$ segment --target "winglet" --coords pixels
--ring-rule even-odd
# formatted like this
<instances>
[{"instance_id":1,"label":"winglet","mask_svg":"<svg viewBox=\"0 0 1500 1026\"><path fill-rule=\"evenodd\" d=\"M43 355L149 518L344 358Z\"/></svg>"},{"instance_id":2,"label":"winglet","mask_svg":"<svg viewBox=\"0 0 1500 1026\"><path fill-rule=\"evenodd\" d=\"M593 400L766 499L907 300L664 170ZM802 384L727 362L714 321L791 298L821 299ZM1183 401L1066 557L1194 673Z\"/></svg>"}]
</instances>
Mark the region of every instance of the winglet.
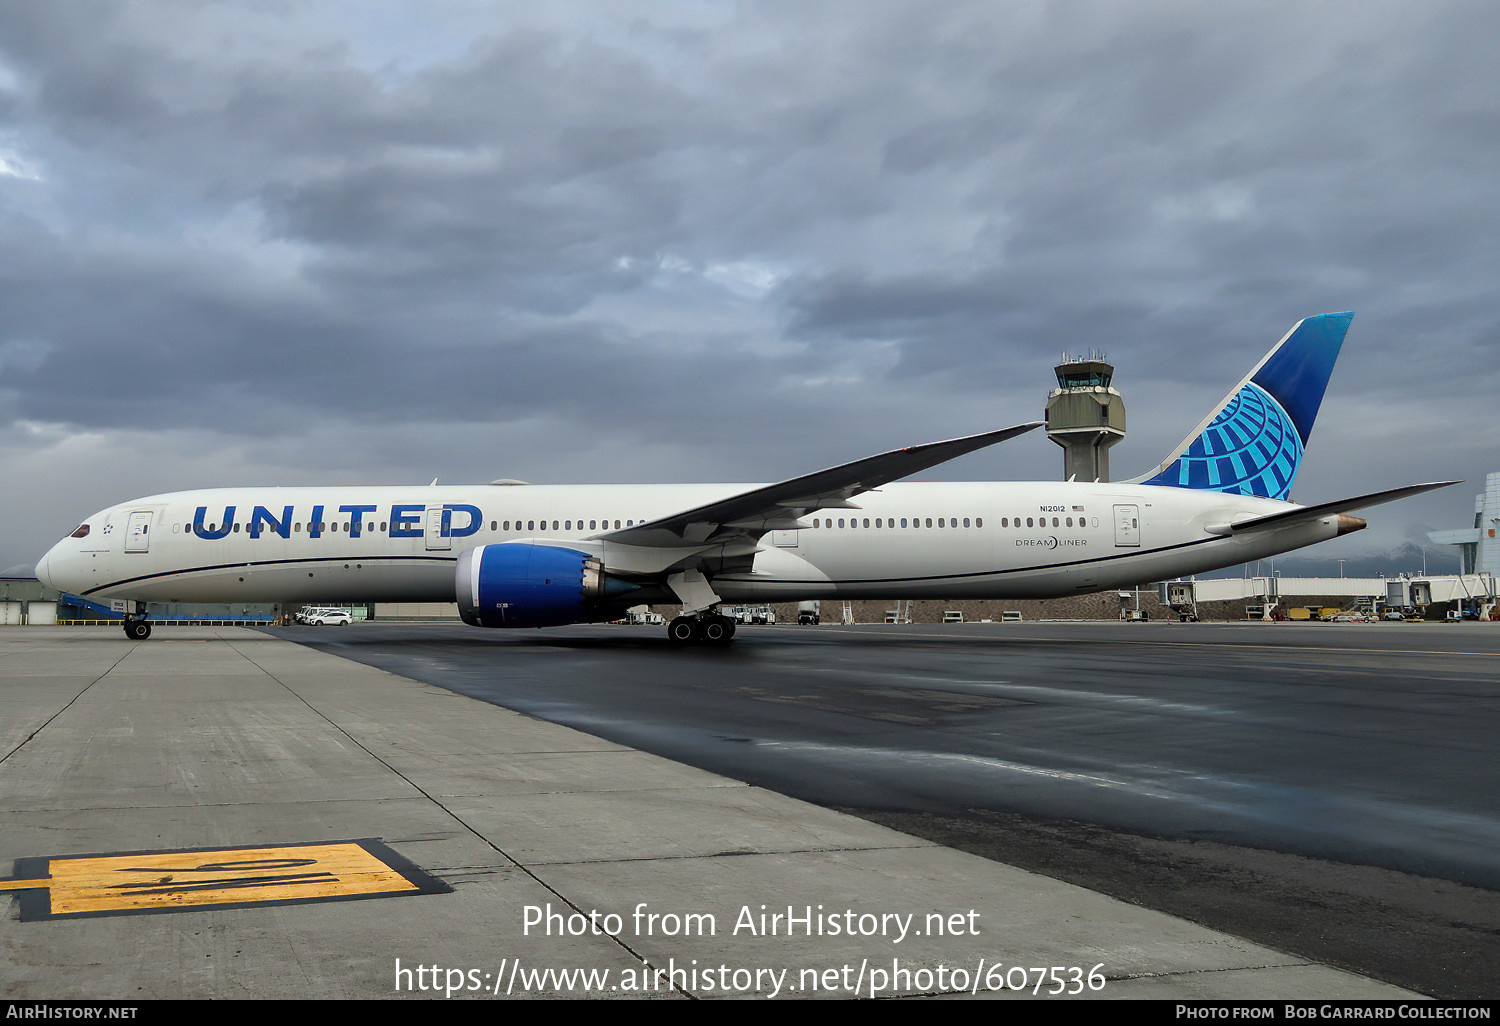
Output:
<instances>
[{"instance_id":1,"label":"winglet","mask_svg":"<svg viewBox=\"0 0 1500 1026\"><path fill-rule=\"evenodd\" d=\"M1312 316L1297 323L1195 430L1149 475L1136 479L1136 483L1203 489L1287 499L1332 371L1353 317L1353 311Z\"/></svg>"}]
</instances>

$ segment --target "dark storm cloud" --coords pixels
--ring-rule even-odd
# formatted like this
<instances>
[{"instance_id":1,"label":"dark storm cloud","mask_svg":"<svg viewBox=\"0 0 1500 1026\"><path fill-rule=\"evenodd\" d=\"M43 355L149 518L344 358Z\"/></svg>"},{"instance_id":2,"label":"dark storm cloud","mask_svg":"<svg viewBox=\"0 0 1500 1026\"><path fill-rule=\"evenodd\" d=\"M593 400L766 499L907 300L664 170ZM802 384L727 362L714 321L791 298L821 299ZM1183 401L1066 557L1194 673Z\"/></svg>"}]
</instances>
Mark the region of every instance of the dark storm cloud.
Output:
<instances>
[{"instance_id":1,"label":"dark storm cloud","mask_svg":"<svg viewBox=\"0 0 1500 1026\"><path fill-rule=\"evenodd\" d=\"M149 487L257 479L430 479L436 453L445 476L769 479L900 444L1038 417L1057 355L1102 348L1118 363L1132 424L1115 465L1145 470L1300 316L1341 308L1359 311L1304 473L1326 497L1385 484L1495 469L1496 421L1480 414L1453 431L1456 389L1491 395L1500 382L1493 273L1497 260L1500 14L1469 5L1162 3L554 4L45 3L0 6L0 471L91 509ZM971 472L1053 477L1056 450L1033 437ZM335 425L348 441L335 454L298 444L311 424ZM1 553L0 564L27 558L55 532L51 520Z\"/></svg>"}]
</instances>

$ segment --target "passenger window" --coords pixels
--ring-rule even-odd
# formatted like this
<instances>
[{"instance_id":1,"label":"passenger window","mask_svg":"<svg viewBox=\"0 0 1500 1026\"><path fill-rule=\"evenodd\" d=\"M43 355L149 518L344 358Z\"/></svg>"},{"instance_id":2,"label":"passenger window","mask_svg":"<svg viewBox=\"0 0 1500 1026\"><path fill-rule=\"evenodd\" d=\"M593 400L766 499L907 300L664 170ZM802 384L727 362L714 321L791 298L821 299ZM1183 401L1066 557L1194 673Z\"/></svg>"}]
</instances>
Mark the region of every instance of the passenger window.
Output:
<instances>
[{"instance_id":1,"label":"passenger window","mask_svg":"<svg viewBox=\"0 0 1500 1026\"><path fill-rule=\"evenodd\" d=\"M982 518L975 518L975 526L978 528L983 528L983 523Z\"/></svg>"},{"instance_id":2,"label":"passenger window","mask_svg":"<svg viewBox=\"0 0 1500 1026\"><path fill-rule=\"evenodd\" d=\"M925 525L928 528L933 527L932 518L926 518Z\"/></svg>"},{"instance_id":3,"label":"passenger window","mask_svg":"<svg viewBox=\"0 0 1500 1026\"><path fill-rule=\"evenodd\" d=\"M1028 517L1026 520L1026 526L1029 528L1034 526L1034 518Z\"/></svg>"},{"instance_id":4,"label":"passenger window","mask_svg":"<svg viewBox=\"0 0 1500 1026\"><path fill-rule=\"evenodd\" d=\"M970 526L970 522L969 518L963 518L963 525L966 529Z\"/></svg>"}]
</instances>

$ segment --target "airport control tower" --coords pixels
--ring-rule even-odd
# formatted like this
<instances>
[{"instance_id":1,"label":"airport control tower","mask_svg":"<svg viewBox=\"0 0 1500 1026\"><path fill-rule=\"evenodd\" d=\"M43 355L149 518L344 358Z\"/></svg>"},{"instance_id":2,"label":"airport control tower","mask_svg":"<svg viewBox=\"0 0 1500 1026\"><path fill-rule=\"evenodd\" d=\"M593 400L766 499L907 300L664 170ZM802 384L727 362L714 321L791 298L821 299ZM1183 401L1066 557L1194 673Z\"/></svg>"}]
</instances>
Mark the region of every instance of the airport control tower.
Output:
<instances>
[{"instance_id":1,"label":"airport control tower","mask_svg":"<svg viewBox=\"0 0 1500 1026\"><path fill-rule=\"evenodd\" d=\"M1055 368L1058 387L1050 392L1046 408L1047 437L1064 448L1064 478L1085 482L1109 480L1108 449L1124 437L1126 426L1123 399L1111 385L1113 367L1098 354L1079 358L1067 358Z\"/></svg>"}]
</instances>

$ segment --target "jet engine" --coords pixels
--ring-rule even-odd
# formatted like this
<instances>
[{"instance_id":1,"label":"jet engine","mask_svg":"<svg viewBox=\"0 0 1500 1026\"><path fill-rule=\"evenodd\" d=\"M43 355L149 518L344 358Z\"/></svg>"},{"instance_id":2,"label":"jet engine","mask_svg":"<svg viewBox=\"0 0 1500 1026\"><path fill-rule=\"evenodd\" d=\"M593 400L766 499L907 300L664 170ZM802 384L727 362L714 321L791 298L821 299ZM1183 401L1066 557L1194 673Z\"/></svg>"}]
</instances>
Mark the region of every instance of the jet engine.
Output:
<instances>
[{"instance_id":1,"label":"jet engine","mask_svg":"<svg viewBox=\"0 0 1500 1026\"><path fill-rule=\"evenodd\" d=\"M484 545L462 552L456 566L456 594L462 621L477 627L544 627L613 619L624 606L624 595L637 590L637 585L606 575L599 558L587 552L554 544L520 541Z\"/></svg>"}]
</instances>

